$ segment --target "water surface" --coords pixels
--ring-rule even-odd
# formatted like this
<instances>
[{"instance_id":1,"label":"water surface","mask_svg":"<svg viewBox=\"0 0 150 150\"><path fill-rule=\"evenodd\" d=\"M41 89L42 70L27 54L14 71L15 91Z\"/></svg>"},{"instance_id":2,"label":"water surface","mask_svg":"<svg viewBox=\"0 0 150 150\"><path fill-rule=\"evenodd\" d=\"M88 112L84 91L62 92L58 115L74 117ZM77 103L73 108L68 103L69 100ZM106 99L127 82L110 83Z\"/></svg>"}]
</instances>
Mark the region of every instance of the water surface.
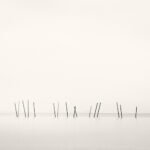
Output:
<instances>
[{"instance_id":1,"label":"water surface","mask_svg":"<svg viewBox=\"0 0 150 150\"><path fill-rule=\"evenodd\" d=\"M61 149L68 150L92 150L90 149L97 150L150 150L150 141L149 143L150 136L150 118L143 118L141 117L137 119L132 118L128 118L118 119L115 117L101 117L98 119L83 117L75 118L77 119L61 117L57 119L52 117L45 116L45 117L39 116L41 117L33 118L33 117L26 119L22 117L18 119L12 116L0 116L0 149L11 150L18 150L22 149L22 150L26 149L31 150L35 149L36 150L63 150Z\"/></svg>"}]
</instances>

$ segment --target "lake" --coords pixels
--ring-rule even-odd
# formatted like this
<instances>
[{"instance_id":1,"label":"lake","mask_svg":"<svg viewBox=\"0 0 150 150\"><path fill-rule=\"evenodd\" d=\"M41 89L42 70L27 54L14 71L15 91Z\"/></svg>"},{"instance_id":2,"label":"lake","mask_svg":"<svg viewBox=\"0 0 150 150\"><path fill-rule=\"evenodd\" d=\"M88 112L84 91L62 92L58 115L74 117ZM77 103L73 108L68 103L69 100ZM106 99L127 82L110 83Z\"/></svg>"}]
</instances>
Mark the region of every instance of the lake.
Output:
<instances>
[{"instance_id":1,"label":"lake","mask_svg":"<svg viewBox=\"0 0 150 150\"><path fill-rule=\"evenodd\" d=\"M25 150L23 149L30 150L60 150L64 149L65 150L150 150L150 118L146 117L140 117L136 119L130 117L126 117L122 119L118 119L117 117L100 117L97 119L85 117L81 117L73 119L72 117L68 118L65 117L55 118L47 116L39 116L35 118L31 117L27 119L22 117L16 119L14 115L6 116L0 116L0 149L5 150Z\"/></svg>"}]
</instances>

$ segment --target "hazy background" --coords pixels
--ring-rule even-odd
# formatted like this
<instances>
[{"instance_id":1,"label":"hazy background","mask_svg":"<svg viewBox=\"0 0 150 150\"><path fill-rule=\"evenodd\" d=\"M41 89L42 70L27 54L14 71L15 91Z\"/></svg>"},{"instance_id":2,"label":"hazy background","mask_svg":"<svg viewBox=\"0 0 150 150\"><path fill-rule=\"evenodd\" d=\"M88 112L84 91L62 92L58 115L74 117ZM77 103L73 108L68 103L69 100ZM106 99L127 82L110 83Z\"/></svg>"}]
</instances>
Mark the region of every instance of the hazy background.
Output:
<instances>
[{"instance_id":1,"label":"hazy background","mask_svg":"<svg viewBox=\"0 0 150 150\"><path fill-rule=\"evenodd\" d=\"M123 104L123 111L134 111L137 104L140 112L150 112L150 58L150 8L150 4L149 0L128 0L124 1L120 0L34 0L0 0L0 112L14 111L13 104L14 101L25 100L29 99L36 102L39 111L43 110L47 111L53 101L59 101L62 105L66 100L72 105L80 105L81 112L85 107L88 110L91 104L95 105L95 102L101 100L103 104L103 112L115 112L115 102L117 101Z\"/></svg>"}]
</instances>

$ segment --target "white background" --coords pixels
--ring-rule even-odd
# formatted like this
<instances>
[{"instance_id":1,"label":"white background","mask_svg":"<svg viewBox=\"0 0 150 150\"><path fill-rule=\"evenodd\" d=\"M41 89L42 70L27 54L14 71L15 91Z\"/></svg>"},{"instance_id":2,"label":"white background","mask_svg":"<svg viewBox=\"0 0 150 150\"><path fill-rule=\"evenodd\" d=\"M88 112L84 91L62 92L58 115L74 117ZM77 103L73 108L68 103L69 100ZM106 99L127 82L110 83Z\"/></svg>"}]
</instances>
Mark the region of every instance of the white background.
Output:
<instances>
[{"instance_id":1,"label":"white background","mask_svg":"<svg viewBox=\"0 0 150 150\"><path fill-rule=\"evenodd\" d=\"M58 101L63 105L66 100L72 105L79 105L81 110L88 109L90 105L95 106L96 101L102 101L103 105L103 112L116 112L115 102L117 101L123 105L124 111L131 112L135 110L136 104L141 112L150 112L150 49L150 2L146 0L57 0L0 0L0 112L5 112L14 111L13 105L14 101L25 100L29 99L36 102L40 110L48 111L53 101Z\"/></svg>"}]
</instances>

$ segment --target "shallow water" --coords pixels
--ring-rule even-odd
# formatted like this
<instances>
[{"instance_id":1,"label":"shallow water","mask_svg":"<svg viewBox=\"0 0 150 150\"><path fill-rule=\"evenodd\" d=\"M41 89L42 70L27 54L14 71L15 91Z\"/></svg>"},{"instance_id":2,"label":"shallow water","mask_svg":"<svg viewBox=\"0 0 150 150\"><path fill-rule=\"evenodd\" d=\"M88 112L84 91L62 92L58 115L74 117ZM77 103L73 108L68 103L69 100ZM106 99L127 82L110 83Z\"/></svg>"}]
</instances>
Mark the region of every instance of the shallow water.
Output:
<instances>
[{"instance_id":1,"label":"shallow water","mask_svg":"<svg viewBox=\"0 0 150 150\"><path fill-rule=\"evenodd\" d=\"M92 150L90 149L97 150L133 150L150 150L150 141L149 143L150 135L150 118L140 118L136 119L132 118L128 118L118 119L114 117L101 117L98 119L84 117L76 118L77 119L61 117L57 119L52 117L42 117L32 118L26 119L22 117L18 119L12 116L0 116L0 149L11 150L18 150L23 149L34 150L32 149L41 150L57 150L61 149L70 150L70 149L77 150Z\"/></svg>"}]
</instances>

